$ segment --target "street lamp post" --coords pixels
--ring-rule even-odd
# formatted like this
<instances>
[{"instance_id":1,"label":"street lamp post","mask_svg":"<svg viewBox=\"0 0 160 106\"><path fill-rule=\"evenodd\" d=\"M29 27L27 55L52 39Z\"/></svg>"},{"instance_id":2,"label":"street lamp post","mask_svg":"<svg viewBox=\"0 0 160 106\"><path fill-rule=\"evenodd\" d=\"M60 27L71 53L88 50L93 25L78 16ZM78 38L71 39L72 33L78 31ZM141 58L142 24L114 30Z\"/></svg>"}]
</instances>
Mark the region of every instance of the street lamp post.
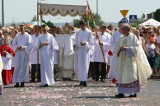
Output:
<instances>
[{"instance_id":1,"label":"street lamp post","mask_svg":"<svg viewBox=\"0 0 160 106\"><path fill-rule=\"evenodd\" d=\"M96 4L97 10L97 16L98 14L98 0L96 0Z\"/></svg>"},{"instance_id":2,"label":"street lamp post","mask_svg":"<svg viewBox=\"0 0 160 106\"><path fill-rule=\"evenodd\" d=\"M4 0L2 0L2 26L4 26Z\"/></svg>"}]
</instances>

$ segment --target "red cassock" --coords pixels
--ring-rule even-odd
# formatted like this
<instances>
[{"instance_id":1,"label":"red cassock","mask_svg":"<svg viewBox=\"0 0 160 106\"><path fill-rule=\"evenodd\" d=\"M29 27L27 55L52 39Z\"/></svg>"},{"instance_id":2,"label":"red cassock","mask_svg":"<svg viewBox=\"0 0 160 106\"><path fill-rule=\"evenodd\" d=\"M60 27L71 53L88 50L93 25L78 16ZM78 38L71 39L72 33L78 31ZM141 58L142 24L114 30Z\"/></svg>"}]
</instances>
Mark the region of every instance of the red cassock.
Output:
<instances>
[{"instance_id":1,"label":"red cassock","mask_svg":"<svg viewBox=\"0 0 160 106\"><path fill-rule=\"evenodd\" d=\"M2 73L2 77L4 85L6 85L10 83L11 83L11 69L7 70L9 69L3 69ZM13 56L15 56L15 54L12 48L8 45L1 45L0 48L0 53L2 57L3 58L4 56L5 58L7 54L5 53L2 52L5 51L12 55ZM3 64L5 65L4 62ZM3 59L2 59L2 60L3 60Z\"/></svg>"}]
</instances>

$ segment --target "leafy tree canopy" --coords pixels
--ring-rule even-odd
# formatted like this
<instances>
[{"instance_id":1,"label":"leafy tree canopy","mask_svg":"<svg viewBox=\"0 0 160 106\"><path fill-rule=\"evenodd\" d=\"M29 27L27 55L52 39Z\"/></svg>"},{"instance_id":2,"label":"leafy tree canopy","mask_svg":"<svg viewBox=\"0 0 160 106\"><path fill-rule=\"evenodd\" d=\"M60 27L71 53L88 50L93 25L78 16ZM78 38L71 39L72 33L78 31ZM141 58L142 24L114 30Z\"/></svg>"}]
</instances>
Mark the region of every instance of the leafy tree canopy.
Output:
<instances>
[{"instance_id":1,"label":"leafy tree canopy","mask_svg":"<svg viewBox=\"0 0 160 106\"><path fill-rule=\"evenodd\" d=\"M155 12L155 20L159 21L160 23L160 9L157 9Z\"/></svg>"},{"instance_id":2,"label":"leafy tree canopy","mask_svg":"<svg viewBox=\"0 0 160 106\"><path fill-rule=\"evenodd\" d=\"M94 28L94 23L93 23L91 15L84 15L86 16L82 16L80 19L83 20L88 23L89 21L89 26L92 28ZM92 13L93 18L95 22L95 25L99 26L100 25L103 23L104 23L101 18L101 16L95 13ZM73 21L74 25L74 27L79 27L77 28L81 27L79 25L80 20L78 19L74 19Z\"/></svg>"}]
</instances>

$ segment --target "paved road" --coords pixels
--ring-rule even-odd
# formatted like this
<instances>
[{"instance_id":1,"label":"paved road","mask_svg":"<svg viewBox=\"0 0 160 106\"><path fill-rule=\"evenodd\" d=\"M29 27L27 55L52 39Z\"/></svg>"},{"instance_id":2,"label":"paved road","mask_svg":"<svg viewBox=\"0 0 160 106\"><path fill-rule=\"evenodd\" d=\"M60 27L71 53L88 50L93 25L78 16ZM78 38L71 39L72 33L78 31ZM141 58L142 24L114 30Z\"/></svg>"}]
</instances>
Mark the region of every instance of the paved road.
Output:
<instances>
[{"instance_id":1,"label":"paved road","mask_svg":"<svg viewBox=\"0 0 160 106\"><path fill-rule=\"evenodd\" d=\"M13 84L5 86L4 89L4 94L0 96L0 106L160 106L160 79L152 79L148 80L148 84L143 86L142 87L141 93L139 93L137 98L124 98L120 99L114 98L114 95L117 94L116 86L113 84L107 79L105 83L103 82L88 81L88 86L83 88L76 86L80 83L76 81L57 81L55 85L54 86L43 88L45 87L39 87L40 83L27 83L25 88L15 88L14 89Z\"/></svg>"}]
</instances>

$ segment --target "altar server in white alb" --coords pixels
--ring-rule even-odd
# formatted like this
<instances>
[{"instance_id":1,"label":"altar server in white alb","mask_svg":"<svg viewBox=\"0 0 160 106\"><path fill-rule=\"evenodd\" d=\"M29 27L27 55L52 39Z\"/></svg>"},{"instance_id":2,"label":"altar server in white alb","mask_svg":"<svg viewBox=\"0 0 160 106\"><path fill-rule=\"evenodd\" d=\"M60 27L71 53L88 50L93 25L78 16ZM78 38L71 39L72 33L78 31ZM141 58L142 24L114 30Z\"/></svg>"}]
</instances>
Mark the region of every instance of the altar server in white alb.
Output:
<instances>
[{"instance_id":1,"label":"altar server in white alb","mask_svg":"<svg viewBox=\"0 0 160 106\"><path fill-rule=\"evenodd\" d=\"M110 45L110 44L111 35L110 34L106 32L106 27L103 23L100 27L100 32L98 32L99 41L96 35L94 41L95 46L94 55L93 59L96 73L96 79L94 80L98 81L99 80L99 76L101 76L101 81L103 82L106 76L106 64L108 63L107 59L108 61L108 57L107 53L109 49ZM101 65L101 69L100 71L99 65ZM104 57L102 53L102 51L104 53ZM101 48L102 46L102 50Z\"/></svg>"},{"instance_id":2,"label":"altar server in white alb","mask_svg":"<svg viewBox=\"0 0 160 106\"><path fill-rule=\"evenodd\" d=\"M59 58L58 53L59 51L58 50L54 50L54 61L53 59L54 63L54 70L53 68L54 72L53 70L54 76L55 81L60 78L60 72L58 64L59 63L59 59L58 56ZM50 32L53 36L55 38L57 34L56 35L57 31L57 27L55 26L51 26L49 30ZM57 41L57 43L58 43L58 42Z\"/></svg>"},{"instance_id":3,"label":"altar server in white alb","mask_svg":"<svg viewBox=\"0 0 160 106\"><path fill-rule=\"evenodd\" d=\"M81 29L80 30L76 32L75 43L74 42L75 54L75 72L79 81L80 81L80 86L87 86L87 83L86 83L88 75L88 72L90 60L90 49L92 44L93 46L93 37L92 32L88 29L86 27L86 23L82 20L80 21L80 25Z\"/></svg>"},{"instance_id":4,"label":"altar server in white alb","mask_svg":"<svg viewBox=\"0 0 160 106\"><path fill-rule=\"evenodd\" d=\"M14 39L12 43L12 46L15 50L15 70L13 76L13 80L12 78L13 83L16 83L15 87L19 87L19 83L21 83L20 87L24 87L25 86L24 83L29 81L29 54L32 48L32 40L31 36L27 33L25 31L25 27L24 25L20 25L20 33L18 34L17 35Z\"/></svg>"},{"instance_id":5,"label":"altar server in white alb","mask_svg":"<svg viewBox=\"0 0 160 106\"><path fill-rule=\"evenodd\" d=\"M36 46L38 50L39 49L40 56L41 66L40 64L41 76L41 86L43 87L47 87L55 83L53 70L54 66L54 61L53 63L54 57L54 50L58 50L58 45L56 41L53 36L54 35L52 35L46 31L50 30L49 29L47 26L43 25L42 28L43 28L43 32L38 38Z\"/></svg>"},{"instance_id":6,"label":"altar server in white alb","mask_svg":"<svg viewBox=\"0 0 160 106\"><path fill-rule=\"evenodd\" d=\"M38 26L36 24L33 28L33 35L31 35L33 42L33 47L30 54L30 58L31 70L31 82L35 82L37 78L38 83L39 81L40 83L40 63L39 56L39 52L36 48L36 44L39 34Z\"/></svg>"},{"instance_id":7,"label":"altar server in white alb","mask_svg":"<svg viewBox=\"0 0 160 106\"><path fill-rule=\"evenodd\" d=\"M117 52L118 62L117 75L118 91L118 95L115 96L118 98L123 98L126 96L123 94L129 94L129 97L137 97L137 93L141 92L140 91L140 85L144 83L146 83L148 77L149 78L151 76L152 72L152 70L149 64L145 54L137 38L134 34L130 33L130 28L129 24L123 24L121 28L121 33L124 34L120 38L115 49L116 54Z\"/></svg>"},{"instance_id":8,"label":"altar server in white alb","mask_svg":"<svg viewBox=\"0 0 160 106\"><path fill-rule=\"evenodd\" d=\"M112 56L111 59L110 67L108 77L113 80L111 81L114 83L116 83L117 75L117 68L118 60L117 53L115 53L115 50L114 52L116 46L119 39L122 34L121 35L120 29L123 23L121 20L118 24L118 28L116 32L115 31L111 37L110 48L110 50L108 54L111 56Z\"/></svg>"}]
</instances>

